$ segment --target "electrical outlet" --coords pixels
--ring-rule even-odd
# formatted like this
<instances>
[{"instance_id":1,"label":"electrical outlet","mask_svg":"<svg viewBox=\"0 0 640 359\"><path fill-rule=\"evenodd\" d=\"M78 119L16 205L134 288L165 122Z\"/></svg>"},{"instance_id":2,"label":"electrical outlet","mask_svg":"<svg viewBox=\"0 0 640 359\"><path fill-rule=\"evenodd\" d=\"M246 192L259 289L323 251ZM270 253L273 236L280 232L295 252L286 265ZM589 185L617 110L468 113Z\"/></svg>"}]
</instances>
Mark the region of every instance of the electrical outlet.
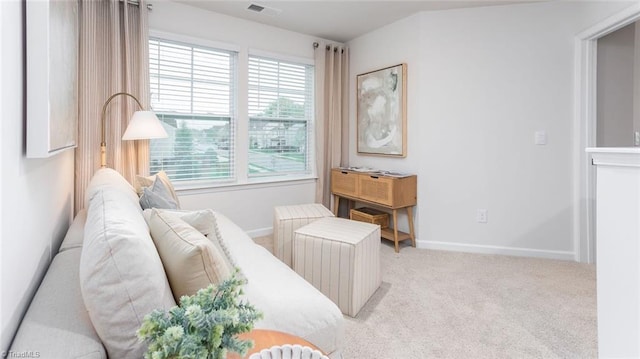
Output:
<instances>
[{"instance_id":1,"label":"electrical outlet","mask_svg":"<svg viewBox=\"0 0 640 359\"><path fill-rule=\"evenodd\" d=\"M477 211L477 215L476 219L478 223L488 223L488 210L486 209L478 209Z\"/></svg>"},{"instance_id":2,"label":"electrical outlet","mask_svg":"<svg viewBox=\"0 0 640 359\"><path fill-rule=\"evenodd\" d=\"M640 131L635 131L634 134L634 145L636 146L640 146Z\"/></svg>"}]
</instances>

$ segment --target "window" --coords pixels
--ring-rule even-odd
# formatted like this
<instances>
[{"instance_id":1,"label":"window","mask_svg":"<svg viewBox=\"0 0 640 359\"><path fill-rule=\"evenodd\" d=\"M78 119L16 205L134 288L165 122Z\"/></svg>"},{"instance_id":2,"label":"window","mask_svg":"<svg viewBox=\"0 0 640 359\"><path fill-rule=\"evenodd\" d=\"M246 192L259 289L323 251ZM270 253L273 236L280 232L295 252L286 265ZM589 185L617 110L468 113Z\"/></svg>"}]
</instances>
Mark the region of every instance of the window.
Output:
<instances>
[{"instance_id":1,"label":"window","mask_svg":"<svg viewBox=\"0 0 640 359\"><path fill-rule=\"evenodd\" d=\"M289 62L258 56L250 56L248 74L249 152L248 172L250 177L289 174L306 174L311 173L313 115L313 76L314 69L312 65Z\"/></svg>"},{"instance_id":2,"label":"window","mask_svg":"<svg viewBox=\"0 0 640 359\"><path fill-rule=\"evenodd\" d=\"M155 38L151 38L149 42L150 76L151 106L163 124L169 136L165 139L150 140L150 168L151 174L163 169L175 181L190 181L226 179L234 177L234 150L236 62L237 54L233 52Z\"/></svg>"}]
</instances>

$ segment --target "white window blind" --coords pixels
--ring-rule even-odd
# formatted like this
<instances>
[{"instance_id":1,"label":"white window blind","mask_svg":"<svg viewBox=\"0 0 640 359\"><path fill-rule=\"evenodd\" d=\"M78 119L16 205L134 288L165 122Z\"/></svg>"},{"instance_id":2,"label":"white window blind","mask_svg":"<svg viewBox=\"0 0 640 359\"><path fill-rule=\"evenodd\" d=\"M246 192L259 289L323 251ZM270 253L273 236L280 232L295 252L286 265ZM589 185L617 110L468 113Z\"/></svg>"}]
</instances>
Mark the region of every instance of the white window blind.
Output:
<instances>
[{"instance_id":1,"label":"white window blind","mask_svg":"<svg viewBox=\"0 0 640 359\"><path fill-rule=\"evenodd\" d=\"M258 56L249 56L248 80L249 146L249 177L289 174L306 174L311 172L313 120L313 85L314 69L312 65L296 63Z\"/></svg>"},{"instance_id":2,"label":"white window blind","mask_svg":"<svg viewBox=\"0 0 640 359\"><path fill-rule=\"evenodd\" d=\"M162 122L169 136L165 139L150 140L150 172L154 173L164 169L173 181L191 181L223 179L233 177L234 169L234 149L236 66L237 53L156 38L150 38L149 45L151 105Z\"/></svg>"}]
</instances>

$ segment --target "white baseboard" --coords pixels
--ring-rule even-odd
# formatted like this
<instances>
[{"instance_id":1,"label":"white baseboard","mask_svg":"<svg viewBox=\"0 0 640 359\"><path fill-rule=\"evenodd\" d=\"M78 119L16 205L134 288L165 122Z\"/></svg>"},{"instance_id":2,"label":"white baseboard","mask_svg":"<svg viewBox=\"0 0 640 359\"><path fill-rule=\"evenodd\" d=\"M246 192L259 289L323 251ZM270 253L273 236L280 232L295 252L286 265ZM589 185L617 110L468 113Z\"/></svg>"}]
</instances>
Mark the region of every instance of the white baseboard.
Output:
<instances>
[{"instance_id":1,"label":"white baseboard","mask_svg":"<svg viewBox=\"0 0 640 359\"><path fill-rule=\"evenodd\" d=\"M251 230L245 232L252 238L260 237L270 235L274 232L272 227L268 227L266 228L257 229Z\"/></svg>"},{"instance_id":2,"label":"white baseboard","mask_svg":"<svg viewBox=\"0 0 640 359\"><path fill-rule=\"evenodd\" d=\"M427 241L416 239L416 247L422 249L426 249L452 251L485 254L492 254L539 258L575 261L575 253L570 251L559 251L524 248L507 247L487 245L477 245L448 242ZM273 227L268 227L259 229L252 230L245 232L252 238L261 237L273 234Z\"/></svg>"},{"instance_id":3,"label":"white baseboard","mask_svg":"<svg viewBox=\"0 0 640 359\"><path fill-rule=\"evenodd\" d=\"M486 254L494 254L515 256L565 260L570 261L575 261L575 253L570 251L562 251L544 250L525 248L506 247L487 245L478 245L447 242L442 242L421 240L417 240L416 243L417 248L439 250L464 252Z\"/></svg>"}]
</instances>

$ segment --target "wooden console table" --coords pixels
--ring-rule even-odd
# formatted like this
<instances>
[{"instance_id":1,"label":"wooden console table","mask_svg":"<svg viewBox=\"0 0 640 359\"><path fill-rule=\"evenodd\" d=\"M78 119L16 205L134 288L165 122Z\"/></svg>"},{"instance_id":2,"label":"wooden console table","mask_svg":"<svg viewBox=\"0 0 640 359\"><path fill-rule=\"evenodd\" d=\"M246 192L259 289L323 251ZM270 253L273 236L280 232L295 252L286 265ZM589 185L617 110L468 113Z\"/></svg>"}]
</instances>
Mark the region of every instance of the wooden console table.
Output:
<instances>
[{"instance_id":1,"label":"wooden console table","mask_svg":"<svg viewBox=\"0 0 640 359\"><path fill-rule=\"evenodd\" d=\"M393 228L381 229L381 237L393 241L395 245L395 251L399 252L398 241L410 239L414 248L416 245L413 218L413 208L417 203L417 175L411 175L402 177L390 176L374 173L352 171L338 168L333 168L331 174L331 191L334 196L334 203L333 212L337 217L340 198L349 199L349 207L353 208L353 202L356 201L383 208L392 210L392 218ZM397 222L398 210L406 209L410 233L405 233L398 230Z\"/></svg>"}]
</instances>

